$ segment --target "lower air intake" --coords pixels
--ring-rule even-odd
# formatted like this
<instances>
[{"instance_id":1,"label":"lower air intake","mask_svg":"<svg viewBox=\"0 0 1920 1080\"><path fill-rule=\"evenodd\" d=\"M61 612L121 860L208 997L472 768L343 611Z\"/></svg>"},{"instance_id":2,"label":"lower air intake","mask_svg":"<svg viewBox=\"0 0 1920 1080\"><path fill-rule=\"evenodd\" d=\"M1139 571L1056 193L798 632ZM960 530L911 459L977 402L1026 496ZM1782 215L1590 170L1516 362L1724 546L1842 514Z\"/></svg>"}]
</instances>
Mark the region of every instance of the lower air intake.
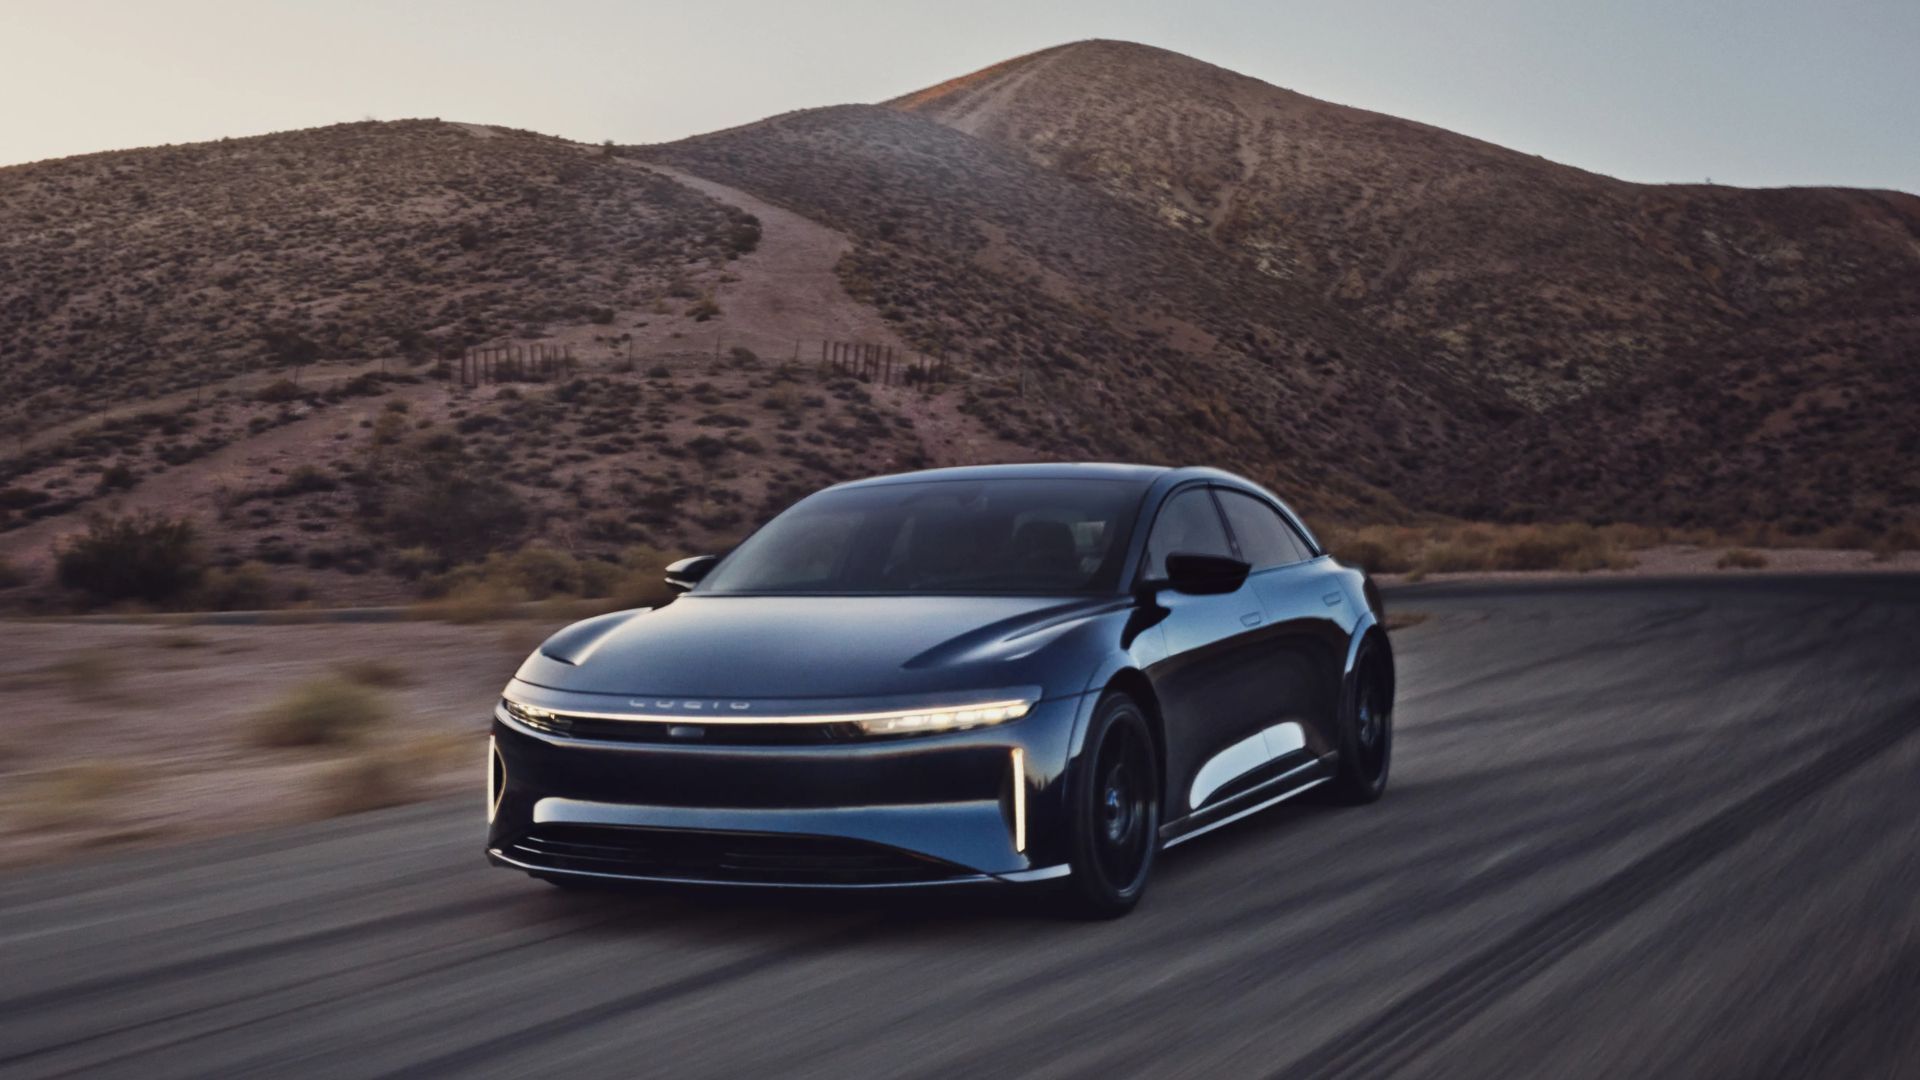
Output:
<instances>
[{"instance_id":1,"label":"lower air intake","mask_svg":"<svg viewBox=\"0 0 1920 1080\"><path fill-rule=\"evenodd\" d=\"M948 864L865 842L837 838L595 825L552 824L536 826L504 852L512 859L535 868L645 878L763 884L820 885L870 885L932 883L968 874Z\"/></svg>"}]
</instances>

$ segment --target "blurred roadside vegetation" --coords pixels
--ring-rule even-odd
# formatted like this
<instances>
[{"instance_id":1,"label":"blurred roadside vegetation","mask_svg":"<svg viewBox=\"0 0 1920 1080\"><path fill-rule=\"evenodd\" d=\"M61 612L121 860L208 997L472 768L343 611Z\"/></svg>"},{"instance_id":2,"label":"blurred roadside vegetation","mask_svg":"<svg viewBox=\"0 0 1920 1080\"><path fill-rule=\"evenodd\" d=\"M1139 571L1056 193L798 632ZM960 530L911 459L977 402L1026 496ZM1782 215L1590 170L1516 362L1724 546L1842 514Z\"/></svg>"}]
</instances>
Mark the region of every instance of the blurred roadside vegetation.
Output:
<instances>
[{"instance_id":1,"label":"blurred roadside vegetation","mask_svg":"<svg viewBox=\"0 0 1920 1080\"><path fill-rule=\"evenodd\" d=\"M387 547L378 557L380 566L412 589L415 614L423 618L472 623L524 613L559 616L660 604L671 597L662 580L667 563L685 554L634 544L615 553L572 553L541 540L522 541L527 514L507 489L470 476L456 454L410 465L369 502L367 529L417 542ZM1620 525L1439 523L1322 526L1316 535L1334 556L1377 575L1402 575L1415 580L1437 574L1501 572L1587 572L1632 569L1638 551L1666 546L1724 550L1720 570L1766 567L1764 551L1794 548L1870 551L1880 560L1920 548L1920 537L1905 528L1876 534L1846 526L1811 536L1795 536L1762 527L1736 531ZM312 606L300 590L277 581L273 570L260 562L213 565L191 519L146 512L118 517L100 515L56 550L54 581L64 611L213 611L272 610ZM0 562L0 590L32 585L28 575Z\"/></svg>"}]
</instances>

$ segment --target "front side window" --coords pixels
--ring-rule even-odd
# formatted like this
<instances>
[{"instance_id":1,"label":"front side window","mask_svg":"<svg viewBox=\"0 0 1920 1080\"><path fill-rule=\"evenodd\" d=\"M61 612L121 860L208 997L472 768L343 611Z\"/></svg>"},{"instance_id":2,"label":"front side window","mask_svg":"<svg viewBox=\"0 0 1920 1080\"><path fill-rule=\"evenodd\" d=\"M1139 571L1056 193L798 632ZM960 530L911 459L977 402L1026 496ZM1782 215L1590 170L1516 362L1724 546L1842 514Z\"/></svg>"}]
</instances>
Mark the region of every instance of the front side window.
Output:
<instances>
[{"instance_id":1,"label":"front side window","mask_svg":"<svg viewBox=\"0 0 1920 1080\"><path fill-rule=\"evenodd\" d=\"M1196 487L1176 493L1162 506L1149 536L1146 566L1148 578L1159 579L1166 577L1165 558L1168 554L1194 554L1233 557L1233 552L1228 537L1212 498L1207 489Z\"/></svg>"},{"instance_id":2,"label":"front side window","mask_svg":"<svg viewBox=\"0 0 1920 1080\"><path fill-rule=\"evenodd\" d=\"M802 501L762 528L719 564L694 591L715 594L1040 594L1114 591L1143 486L1130 480L1002 479L904 482L826 491Z\"/></svg>"},{"instance_id":3,"label":"front side window","mask_svg":"<svg viewBox=\"0 0 1920 1080\"><path fill-rule=\"evenodd\" d=\"M1244 558L1256 571L1303 561L1313 556L1295 530L1268 504L1249 495L1229 490L1219 490L1217 495Z\"/></svg>"}]
</instances>

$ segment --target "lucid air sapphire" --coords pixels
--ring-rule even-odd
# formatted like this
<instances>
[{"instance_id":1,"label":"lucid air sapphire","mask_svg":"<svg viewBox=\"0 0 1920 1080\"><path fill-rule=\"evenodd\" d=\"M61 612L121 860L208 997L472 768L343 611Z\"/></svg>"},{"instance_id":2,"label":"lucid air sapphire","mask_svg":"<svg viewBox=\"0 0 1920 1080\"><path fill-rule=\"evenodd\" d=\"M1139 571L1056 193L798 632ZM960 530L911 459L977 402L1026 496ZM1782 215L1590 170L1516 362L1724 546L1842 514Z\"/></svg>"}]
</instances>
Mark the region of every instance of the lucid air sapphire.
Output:
<instances>
[{"instance_id":1,"label":"lucid air sapphire","mask_svg":"<svg viewBox=\"0 0 1920 1080\"><path fill-rule=\"evenodd\" d=\"M1373 584L1328 556L1284 503L1252 482L1220 470L1109 465L1021 465L936 470L839 484L797 502L723 557L686 558L667 570L677 597L662 607L602 615L562 629L529 657L506 687L494 715L487 798L489 859L562 886L631 881L831 887L1041 884L1087 916L1117 916L1138 902L1160 851L1314 788L1355 804L1379 799L1388 781L1394 661Z\"/></svg>"}]
</instances>

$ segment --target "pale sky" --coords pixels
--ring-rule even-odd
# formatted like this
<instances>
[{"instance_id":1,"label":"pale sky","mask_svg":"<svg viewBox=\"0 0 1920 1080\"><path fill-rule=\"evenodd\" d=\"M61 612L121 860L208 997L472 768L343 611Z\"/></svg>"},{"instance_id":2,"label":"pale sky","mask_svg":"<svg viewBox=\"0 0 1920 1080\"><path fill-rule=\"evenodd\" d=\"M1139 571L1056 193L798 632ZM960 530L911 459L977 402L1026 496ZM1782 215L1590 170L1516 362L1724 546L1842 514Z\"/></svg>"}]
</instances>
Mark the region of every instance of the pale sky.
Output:
<instances>
[{"instance_id":1,"label":"pale sky","mask_svg":"<svg viewBox=\"0 0 1920 1080\"><path fill-rule=\"evenodd\" d=\"M586 141L659 142L809 106L882 100L1038 48L1093 36L1138 41L1186 53L1312 96L1415 119L1625 179L1755 185L1838 184L1920 191L1920 0L1267 0L1194 0L1155 4L1116 0L840 0L671 0L667 2L447 0L250 0L0 0L0 165L101 150L256 134L349 120L433 117L516 126Z\"/></svg>"}]
</instances>

